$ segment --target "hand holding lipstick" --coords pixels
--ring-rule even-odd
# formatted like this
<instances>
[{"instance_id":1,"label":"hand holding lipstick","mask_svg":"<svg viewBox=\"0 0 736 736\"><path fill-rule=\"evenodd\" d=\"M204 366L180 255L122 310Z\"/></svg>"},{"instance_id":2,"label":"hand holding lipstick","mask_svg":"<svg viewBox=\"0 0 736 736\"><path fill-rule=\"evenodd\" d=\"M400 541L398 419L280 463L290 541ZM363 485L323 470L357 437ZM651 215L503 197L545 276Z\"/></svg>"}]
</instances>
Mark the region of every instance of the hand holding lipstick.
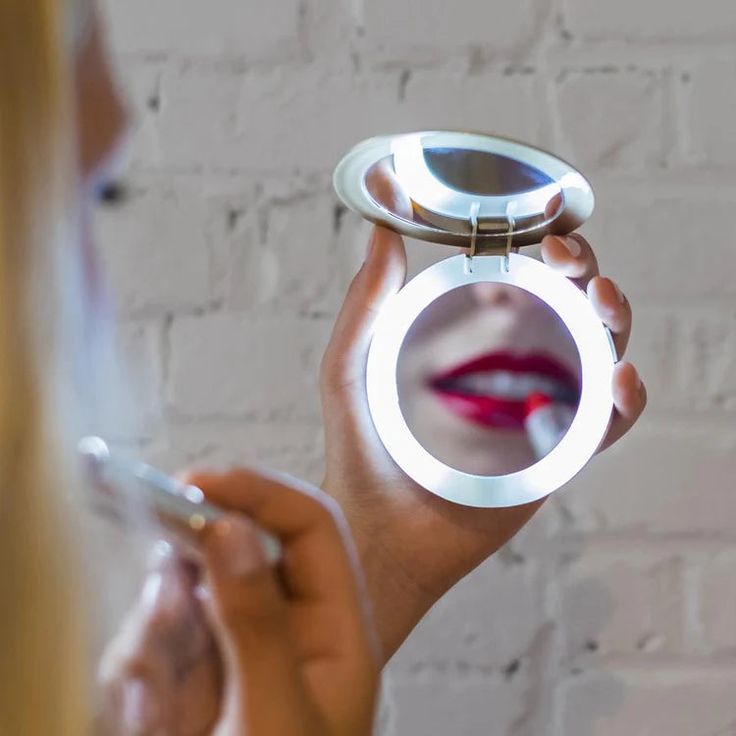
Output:
<instances>
[{"instance_id":1,"label":"hand holding lipstick","mask_svg":"<svg viewBox=\"0 0 736 736\"><path fill-rule=\"evenodd\" d=\"M323 492L285 478L239 469L224 473L197 473L185 479L203 490L209 501L230 512L206 530L202 543L204 570L170 553L153 570L138 602L103 658L101 674L114 732L132 736L167 734L174 736L298 734L302 736L367 736L371 733L379 670L376 642L351 544L339 509ZM258 529L266 529L281 541L285 555L275 567L268 555Z\"/></svg>"}]
</instances>

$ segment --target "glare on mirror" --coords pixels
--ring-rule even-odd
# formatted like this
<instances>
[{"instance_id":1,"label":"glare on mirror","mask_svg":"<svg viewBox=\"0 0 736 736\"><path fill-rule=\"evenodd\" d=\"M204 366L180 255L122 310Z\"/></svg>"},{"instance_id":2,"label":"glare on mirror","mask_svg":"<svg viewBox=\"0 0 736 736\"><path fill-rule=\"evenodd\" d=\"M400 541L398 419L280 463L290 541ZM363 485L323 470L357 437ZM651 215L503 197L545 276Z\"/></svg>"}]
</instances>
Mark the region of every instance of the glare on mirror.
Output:
<instances>
[{"instance_id":1,"label":"glare on mirror","mask_svg":"<svg viewBox=\"0 0 736 736\"><path fill-rule=\"evenodd\" d=\"M407 155L405 160L398 151L374 164L366 173L365 189L376 203L395 216L414 223L454 233L468 233L472 230L471 218L472 208L480 202L479 233L508 232L511 217L514 230L523 230L555 220L563 208L563 198L559 185L543 172L522 162L499 154L469 149L436 147L422 149L418 155Z\"/></svg>"},{"instance_id":2,"label":"glare on mirror","mask_svg":"<svg viewBox=\"0 0 736 736\"><path fill-rule=\"evenodd\" d=\"M544 173L520 161L498 154L478 150L440 147L423 149L424 159L428 169L437 179L459 192L484 196L506 196L526 192L552 184L553 180Z\"/></svg>"},{"instance_id":3,"label":"glare on mirror","mask_svg":"<svg viewBox=\"0 0 736 736\"><path fill-rule=\"evenodd\" d=\"M572 423L580 399L581 373L579 353L566 326L551 308L535 296L518 287L495 283L475 283L447 292L425 309L408 332L398 358L397 377L400 407L409 429L422 446L445 465L464 472L487 476L503 475L523 470L547 455L560 441Z\"/></svg>"}]
</instances>

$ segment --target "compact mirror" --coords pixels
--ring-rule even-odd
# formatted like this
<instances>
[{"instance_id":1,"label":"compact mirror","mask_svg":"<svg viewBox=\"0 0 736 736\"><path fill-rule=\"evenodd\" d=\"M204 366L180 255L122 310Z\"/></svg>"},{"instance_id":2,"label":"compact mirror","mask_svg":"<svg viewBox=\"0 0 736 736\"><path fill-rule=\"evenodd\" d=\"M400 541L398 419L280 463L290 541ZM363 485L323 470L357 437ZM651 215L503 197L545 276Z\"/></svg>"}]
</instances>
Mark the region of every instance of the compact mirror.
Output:
<instances>
[{"instance_id":1,"label":"compact mirror","mask_svg":"<svg viewBox=\"0 0 736 736\"><path fill-rule=\"evenodd\" d=\"M541 498L567 483L591 458L606 433L612 410L611 381L616 356L610 335L578 286L540 262L516 252L522 246L537 243L547 234L566 234L582 224L592 212L594 199L590 185L573 167L548 153L520 143L480 134L435 131L374 138L355 147L335 169L335 188L345 203L368 219L416 239L459 246L466 252L440 261L415 277L387 304L377 320L367 365L367 392L372 419L383 444L400 467L427 490L457 503L481 507L513 506Z\"/></svg>"}]
</instances>

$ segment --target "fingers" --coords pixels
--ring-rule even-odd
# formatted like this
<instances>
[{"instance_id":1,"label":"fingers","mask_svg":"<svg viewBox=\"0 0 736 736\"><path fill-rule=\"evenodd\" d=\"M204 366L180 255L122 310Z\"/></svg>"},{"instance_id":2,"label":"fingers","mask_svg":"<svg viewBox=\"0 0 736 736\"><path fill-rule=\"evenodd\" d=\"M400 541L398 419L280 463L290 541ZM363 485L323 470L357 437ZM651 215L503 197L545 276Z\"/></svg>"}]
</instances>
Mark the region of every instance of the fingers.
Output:
<instances>
[{"instance_id":1,"label":"fingers","mask_svg":"<svg viewBox=\"0 0 736 736\"><path fill-rule=\"evenodd\" d=\"M323 412L326 454L324 487L344 486L341 480L343 473L362 466L362 461L369 456L383 458L383 448L374 430L368 407L365 380L367 359L375 322L383 306L403 285L406 273L406 255L401 237L388 229L376 227L372 236L365 263L351 283L344 302L336 320L330 340L323 356L320 373L320 395Z\"/></svg>"},{"instance_id":2,"label":"fingers","mask_svg":"<svg viewBox=\"0 0 736 736\"><path fill-rule=\"evenodd\" d=\"M210 500L228 509L241 511L257 525L281 538L284 550L281 571L291 601L315 603L331 606L345 612L345 621L352 624L343 631L332 631L335 643L351 652L355 646L348 640L357 636L357 641L365 640L361 630L365 614L358 581L359 574L339 508L335 502L319 490L298 486L291 480L288 486L278 478L246 469L237 469L224 474L198 473L189 475L187 481L202 489Z\"/></svg>"},{"instance_id":3,"label":"fingers","mask_svg":"<svg viewBox=\"0 0 736 736\"><path fill-rule=\"evenodd\" d=\"M597 259L589 243L579 233L572 233L566 236L558 235L547 235L542 242L541 254L544 261L548 265L574 281L582 288L586 288L588 281L599 274Z\"/></svg>"},{"instance_id":4,"label":"fingers","mask_svg":"<svg viewBox=\"0 0 736 736\"><path fill-rule=\"evenodd\" d=\"M210 576L215 614L233 681L239 684L231 708L239 708L243 702L256 703L255 714L247 713L253 733L309 733L309 728L288 727L283 720L288 712L311 713L304 702L304 682L292 676L308 663L310 671L319 671L322 684L321 696L325 711L348 723L356 712L370 721L370 711L356 706L355 699L372 705L377 679L378 650L371 632L355 555L345 536L345 524L334 501L318 490L296 485L296 481L239 468L224 474L205 473L191 474L187 481L203 489L209 500L247 516L234 515L205 533L204 549ZM279 537L284 551L277 571L270 567L260 543L259 527ZM262 729L253 724L256 717L261 719ZM273 698L273 689L279 689L279 698ZM294 707L284 708L288 699Z\"/></svg>"},{"instance_id":5,"label":"fingers","mask_svg":"<svg viewBox=\"0 0 736 736\"><path fill-rule=\"evenodd\" d=\"M204 733L216 718L219 699L219 662L204 618L194 592L196 578L190 566L173 558L167 558L148 577L138 603L105 653L100 666L100 677L106 697L110 717L117 725L116 731L139 736L164 732L185 736Z\"/></svg>"},{"instance_id":6,"label":"fingers","mask_svg":"<svg viewBox=\"0 0 736 736\"><path fill-rule=\"evenodd\" d=\"M589 243L578 232L567 235L549 235L542 240L542 258L548 265L574 281L586 291L599 317L611 330L618 357L623 357L630 337L632 321L632 314L630 305L616 283L609 279L600 277L597 259Z\"/></svg>"},{"instance_id":7,"label":"fingers","mask_svg":"<svg viewBox=\"0 0 736 736\"><path fill-rule=\"evenodd\" d=\"M308 700L301 677L295 644L288 623L288 605L274 570L270 567L255 525L245 517L234 514L212 526L204 535L203 549L212 601L211 612L216 627L225 665L227 684L223 718L234 723L247 724L244 730L255 733L296 733L294 718L308 713Z\"/></svg>"},{"instance_id":8,"label":"fingers","mask_svg":"<svg viewBox=\"0 0 736 736\"><path fill-rule=\"evenodd\" d=\"M630 337L632 322L632 311L629 303L617 285L611 279L600 277L593 277L588 284L587 293L592 305L602 322L610 329L619 359L624 356Z\"/></svg>"},{"instance_id":9,"label":"fingers","mask_svg":"<svg viewBox=\"0 0 736 736\"><path fill-rule=\"evenodd\" d=\"M599 451L606 449L623 437L636 422L646 407L647 399L647 392L633 364L623 362L615 366L613 380L614 413L609 431Z\"/></svg>"},{"instance_id":10,"label":"fingers","mask_svg":"<svg viewBox=\"0 0 736 736\"><path fill-rule=\"evenodd\" d=\"M402 238L398 234L379 226L374 229L363 266L352 281L334 327L333 332L322 362L321 379L323 390L329 393L335 393L360 381L365 372L365 363L375 321L383 304L403 286L406 273L406 256Z\"/></svg>"},{"instance_id":11,"label":"fingers","mask_svg":"<svg viewBox=\"0 0 736 736\"><path fill-rule=\"evenodd\" d=\"M383 161L370 169L366 177L366 187L372 198L384 207L388 212L410 219L412 215L412 204L396 177L392 164L388 161Z\"/></svg>"}]
</instances>

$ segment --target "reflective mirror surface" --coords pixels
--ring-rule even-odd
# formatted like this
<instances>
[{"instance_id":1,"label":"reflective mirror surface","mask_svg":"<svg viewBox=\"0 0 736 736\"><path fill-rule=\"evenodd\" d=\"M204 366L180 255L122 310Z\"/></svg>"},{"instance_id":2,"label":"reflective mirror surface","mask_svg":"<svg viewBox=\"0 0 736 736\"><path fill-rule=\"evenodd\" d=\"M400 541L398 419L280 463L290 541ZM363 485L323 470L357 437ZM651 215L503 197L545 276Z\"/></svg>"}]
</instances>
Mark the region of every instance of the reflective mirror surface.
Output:
<instances>
[{"instance_id":1,"label":"reflective mirror surface","mask_svg":"<svg viewBox=\"0 0 736 736\"><path fill-rule=\"evenodd\" d=\"M423 148L424 161L429 172L442 183L462 193L470 194L499 196L526 192L555 183L551 178L539 170L506 156L472 149L450 148Z\"/></svg>"},{"instance_id":2,"label":"reflective mirror surface","mask_svg":"<svg viewBox=\"0 0 736 736\"><path fill-rule=\"evenodd\" d=\"M401 409L410 431L425 449L442 462L456 470L484 476L499 476L526 469L551 452L571 426L580 398L581 375L580 358L572 336L557 314L538 298L521 288L501 283L476 283L446 292L423 311L408 332L397 363L397 384Z\"/></svg>"}]
</instances>

